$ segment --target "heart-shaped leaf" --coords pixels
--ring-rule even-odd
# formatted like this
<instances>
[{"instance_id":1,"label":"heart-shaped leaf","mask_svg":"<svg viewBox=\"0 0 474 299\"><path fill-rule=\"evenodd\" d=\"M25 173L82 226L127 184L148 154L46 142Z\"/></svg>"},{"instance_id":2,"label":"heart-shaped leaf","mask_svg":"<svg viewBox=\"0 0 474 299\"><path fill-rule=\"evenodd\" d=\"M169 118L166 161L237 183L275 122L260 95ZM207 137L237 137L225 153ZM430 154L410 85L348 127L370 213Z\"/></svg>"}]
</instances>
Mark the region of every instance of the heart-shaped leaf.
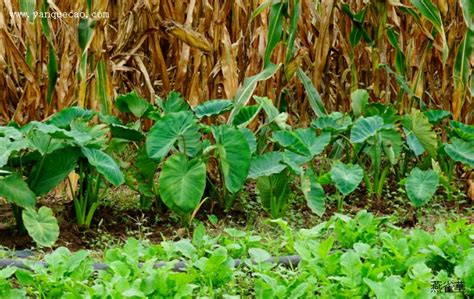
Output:
<instances>
[{"instance_id":1,"label":"heart-shaped leaf","mask_svg":"<svg viewBox=\"0 0 474 299\"><path fill-rule=\"evenodd\" d=\"M468 125L461 123L462 122L452 120L450 123L451 127L458 136L463 139L467 141L474 141L474 125Z\"/></svg>"},{"instance_id":2,"label":"heart-shaped leaf","mask_svg":"<svg viewBox=\"0 0 474 299\"><path fill-rule=\"evenodd\" d=\"M297 129L295 132L300 138L309 150L311 154L311 158L323 152L326 147L329 143L331 138L331 134L327 132L323 133L319 136L317 136L315 130L311 128L307 128L303 129Z\"/></svg>"},{"instance_id":3,"label":"heart-shaped leaf","mask_svg":"<svg viewBox=\"0 0 474 299\"><path fill-rule=\"evenodd\" d=\"M337 161L332 167L330 171L331 178L335 184L337 189L345 196L349 194L355 190L363 179L363 170L358 164L352 165L348 165L341 162Z\"/></svg>"},{"instance_id":4,"label":"heart-shaped leaf","mask_svg":"<svg viewBox=\"0 0 474 299\"><path fill-rule=\"evenodd\" d=\"M350 135L350 139L352 143L361 143L365 142L368 138L372 137L383 127L384 123L383 119L379 116L366 117L366 118L362 117L357 120L354 124Z\"/></svg>"},{"instance_id":5,"label":"heart-shaped leaf","mask_svg":"<svg viewBox=\"0 0 474 299\"><path fill-rule=\"evenodd\" d=\"M407 178L405 185L408 197L414 206L418 207L423 205L427 203L432 197L436 191L437 187L439 183L439 177L437 173L433 170L429 169L430 170L422 171L417 167L412 170Z\"/></svg>"},{"instance_id":6,"label":"heart-shaped leaf","mask_svg":"<svg viewBox=\"0 0 474 299\"><path fill-rule=\"evenodd\" d=\"M56 241L59 235L59 228L56 217L55 218L51 209L43 206L36 212L34 209L30 208L24 210L22 216L25 227L30 235L37 244L41 246L48 247L52 246Z\"/></svg>"},{"instance_id":7,"label":"heart-shaped leaf","mask_svg":"<svg viewBox=\"0 0 474 299\"><path fill-rule=\"evenodd\" d=\"M321 217L324 214L326 206L325 205L325 194L324 190L321 185L317 181L317 179L312 171L308 171L301 181L301 188L306 200L307 204L311 211Z\"/></svg>"},{"instance_id":8,"label":"heart-shaped leaf","mask_svg":"<svg viewBox=\"0 0 474 299\"><path fill-rule=\"evenodd\" d=\"M240 127L246 127L257 115L261 109L261 105L249 105L251 106L246 106L241 108L239 112L235 117L233 121L233 125Z\"/></svg>"},{"instance_id":9,"label":"heart-shaped leaf","mask_svg":"<svg viewBox=\"0 0 474 299\"><path fill-rule=\"evenodd\" d=\"M190 213L196 208L200 201L204 192L206 181L206 166L201 160L197 159L189 160L183 153L177 153L168 158L164 164L159 179L159 188L161 197L164 203L173 211L180 214L186 214Z\"/></svg>"},{"instance_id":10,"label":"heart-shaped leaf","mask_svg":"<svg viewBox=\"0 0 474 299\"><path fill-rule=\"evenodd\" d=\"M249 145L243 134L239 130L227 125L223 125L219 126L213 126L212 129L213 135L216 141L216 153L224 178L226 188L232 193L239 191L243 185L247 177L250 166L251 155Z\"/></svg>"},{"instance_id":11,"label":"heart-shaped leaf","mask_svg":"<svg viewBox=\"0 0 474 299\"><path fill-rule=\"evenodd\" d=\"M426 117L427 117L429 122L434 125L440 122L444 119L449 117L452 116L451 112L445 110L431 109L423 112Z\"/></svg>"},{"instance_id":12,"label":"heart-shaped leaf","mask_svg":"<svg viewBox=\"0 0 474 299\"><path fill-rule=\"evenodd\" d=\"M54 125L59 128L68 129L72 121L78 118L82 118L88 121L97 113L91 110L86 110L80 107L74 106L73 107L69 107L62 110L53 115L53 117L46 122L49 124Z\"/></svg>"}]
</instances>

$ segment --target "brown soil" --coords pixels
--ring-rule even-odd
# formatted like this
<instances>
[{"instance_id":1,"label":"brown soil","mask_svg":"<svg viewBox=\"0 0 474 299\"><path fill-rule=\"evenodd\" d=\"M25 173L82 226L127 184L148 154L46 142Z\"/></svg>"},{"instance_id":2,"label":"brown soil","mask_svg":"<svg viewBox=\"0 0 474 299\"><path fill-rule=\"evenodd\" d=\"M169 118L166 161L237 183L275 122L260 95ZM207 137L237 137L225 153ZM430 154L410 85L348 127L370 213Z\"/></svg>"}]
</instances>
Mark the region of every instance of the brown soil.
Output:
<instances>
[{"instance_id":1,"label":"brown soil","mask_svg":"<svg viewBox=\"0 0 474 299\"><path fill-rule=\"evenodd\" d=\"M79 228L74 222L74 216L72 203L65 204L57 201L44 200L42 204L46 204L54 210L60 224L60 236L55 247L65 246L74 251L81 249L94 249L110 240L111 242L124 241L130 236L136 236L140 234L152 242L157 243L164 239L174 240L190 236L188 230L182 228L177 219L168 212L163 212L155 210L144 212L135 209L125 210L117 210L113 207L105 206L98 209L94 217L94 221L89 229ZM418 221L409 203L397 201L388 194L383 194L382 207L375 207L372 200L368 198L364 190L359 189L344 200L344 213L354 215L360 210L365 209L379 216L392 214L399 210L404 211L397 225L407 228L414 227ZM196 219L209 224L208 215L215 214L219 220L219 227L245 227L248 223L266 215L257 202L253 195L245 204L237 203L231 212L225 212L216 205L212 206L207 202L197 214ZM36 245L28 235L19 236L16 231L10 206L0 203L0 245L12 249L21 249L31 248ZM335 202L328 202L328 207L322 219L314 216L302 198L287 208L304 222L298 225L310 227L338 212ZM455 201L446 200L441 203L442 209L465 217L470 223L474 223L474 214L466 214L466 208L473 206L468 200L461 204ZM335 190L325 190L330 195Z\"/></svg>"}]
</instances>

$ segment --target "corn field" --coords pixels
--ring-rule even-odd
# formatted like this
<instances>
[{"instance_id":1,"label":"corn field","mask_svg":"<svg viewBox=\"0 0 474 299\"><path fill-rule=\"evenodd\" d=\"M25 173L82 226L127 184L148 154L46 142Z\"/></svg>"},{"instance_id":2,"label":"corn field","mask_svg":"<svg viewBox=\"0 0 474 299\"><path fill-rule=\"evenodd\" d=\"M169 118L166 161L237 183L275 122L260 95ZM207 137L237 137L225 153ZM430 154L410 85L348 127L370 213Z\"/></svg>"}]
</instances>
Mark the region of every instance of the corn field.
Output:
<instances>
[{"instance_id":1,"label":"corn field","mask_svg":"<svg viewBox=\"0 0 474 299\"><path fill-rule=\"evenodd\" d=\"M116 113L113 103L117 95L134 90L151 102L173 90L181 92L192 106L209 99L233 98L245 79L258 73L270 63L282 64L277 73L267 80L258 83L255 94L268 96L282 109L286 109L296 121L306 124L310 111L304 87L295 75L299 67L309 78L329 111L350 109L350 93L358 88L369 89L371 101L394 102L401 111L427 106L451 111L454 118L470 124L474 120L473 104L474 82L472 78L474 33L472 0L390 0L382 1L290 0L282 1L260 0L208 0L68 1L0 0L0 125L13 121L23 124L32 120L44 119L55 112L72 105L96 109L106 113ZM56 17L60 13L72 13L92 17L82 18L78 16Z\"/></svg>"}]
</instances>

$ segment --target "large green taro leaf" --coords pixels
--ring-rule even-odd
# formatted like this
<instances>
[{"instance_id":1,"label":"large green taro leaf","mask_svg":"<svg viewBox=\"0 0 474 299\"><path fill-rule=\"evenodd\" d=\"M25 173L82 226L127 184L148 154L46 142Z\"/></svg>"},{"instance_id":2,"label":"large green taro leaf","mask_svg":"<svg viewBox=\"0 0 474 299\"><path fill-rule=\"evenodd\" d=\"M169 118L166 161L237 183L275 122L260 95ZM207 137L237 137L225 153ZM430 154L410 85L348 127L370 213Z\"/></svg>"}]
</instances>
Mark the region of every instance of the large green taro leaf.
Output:
<instances>
[{"instance_id":1,"label":"large green taro leaf","mask_svg":"<svg viewBox=\"0 0 474 299\"><path fill-rule=\"evenodd\" d=\"M184 145L183 150L186 148L187 154L191 154L187 151L191 148L193 152L199 145L199 138L198 127L193 118L193 114L188 111L182 111L180 112L172 113L165 115L162 119L158 120L150 130L146 143L146 147L149 157L158 162L162 160L169 152L178 140Z\"/></svg>"},{"instance_id":2,"label":"large green taro leaf","mask_svg":"<svg viewBox=\"0 0 474 299\"><path fill-rule=\"evenodd\" d=\"M47 193L55 187L69 175L75 168L81 151L77 148L67 147L55 151L45 157L43 161L38 162L32 169L29 179L29 184L36 195L41 196Z\"/></svg>"},{"instance_id":3,"label":"large green taro leaf","mask_svg":"<svg viewBox=\"0 0 474 299\"><path fill-rule=\"evenodd\" d=\"M319 117L311 123L312 126L323 131L328 132L337 133L346 131L352 123L351 117L347 115L343 115L342 113L338 112L333 112L330 114Z\"/></svg>"},{"instance_id":4,"label":"large green taro leaf","mask_svg":"<svg viewBox=\"0 0 474 299\"><path fill-rule=\"evenodd\" d=\"M309 150L312 158L317 155L321 154L329 143L331 138L331 134L327 132L323 133L319 136L316 136L315 130L311 128L306 128L304 129L297 129L295 132L303 142Z\"/></svg>"},{"instance_id":5,"label":"large green taro leaf","mask_svg":"<svg viewBox=\"0 0 474 299\"><path fill-rule=\"evenodd\" d=\"M325 194L324 190L321 185L317 181L317 179L312 170L308 170L302 178L301 183L301 188L305 198L308 206L311 210L314 213L321 217L324 214L326 206L325 205Z\"/></svg>"},{"instance_id":6,"label":"large green taro leaf","mask_svg":"<svg viewBox=\"0 0 474 299\"><path fill-rule=\"evenodd\" d=\"M451 138L451 144L445 144L445 151L453 160L458 161L474 169L474 141L466 141L456 138Z\"/></svg>"},{"instance_id":7,"label":"large green taro leaf","mask_svg":"<svg viewBox=\"0 0 474 299\"><path fill-rule=\"evenodd\" d=\"M54 125L59 128L65 129L69 128L72 121L78 118L82 118L86 120L90 120L96 113L91 110L86 110L80 107L75 106L69 107L62 110L55 114L52 118L47 121L48 124Z\"/></svg>"},{"instance_id":8,"label":"large green taro leaf","mask_svg":"<svg viewBox=\"0 0 474 299\"><path fill-rule=\"evenodd\" d=\"M272 139L277 142L282 146L298 154L306 156L311 156L311 151L302 139L294 132L283 130L277 131L272 133Z\"/></svg>"},{"instance_id":9,"label":"large green taro leaf","mask_svg":"<svg viewBox=\"0 0 474 299\"><path fill-rule=\"evenodd\" d=\"M55 218L51 209L43 206L36 212L34 209L30 208L24 210L22 216L25 227L29 234L38 245L46 247L53 246L59 235L59 228L56 217Z\"/></svg>"},{"instance_id":10,"label":"large green taro leaf","mask_svg":"<svg viewBox=\"0 0 474 299\"><path fill-rule=\"evenodd\" d=\"M212 129L213 135L216 141L216 153L224 178L226 188L232 193L239 191L243 185L247 177L250 166L251 155L249 145L243 134L239 130L227 125L223 125L219 126L213 126Z\"/></svg>"},{"instance_id":11,"label":"large green taro leaf","mask_svg":"<svg viewBox=\"0 0 474 299\"><path fill-rule=\"evenodd\" d=\"M220 99L216 99L214 100L210 100L202 103L195 107L194 110L195 115L199 118L204 118L202 117L209 116L218 115L223 113L229 110L233 107L233 101L231 100Z\"/></svg>"},{"instance_id":12,"label":"large green taro leaf","mask_svg":"<svg viewBox=\"0 0 474 299\"><path fill-rule=\"evenodd\" d=\"M206 165L199 159L195 159L189 160L183 153L177 153L168 158L164 164L159 179L159 188L161 197L164 203L173 211L180 214L186 214L190 213L196 208L200 201L204 192L206 181Z\"/></svg>"},{"instance_id":13,"label":"large green taro leaf","mask_svg":"<svg viewBox=\"0 0 474 299\"><path fill-rule=\"evenodd\" d=\"M36 198L35 194L31 191L28 185L23 180L21 176L17 173L13 173L5 177L0 179L0 196L5 198L9 202L25 208L29 207L33 208L35 206Z\"/></svg>"},{"instance_id":14,"label":"large green taro leaf","mask_svg":"<svg viewBox=\"0 0 474 299\"><path fill-rule=\"evenodd\" d=\"M152 105L143 98L138 95L135 90L130 93L118 96L115 104L119 110L119 111L124 112L128 112L139 118L143 116L152 109Z\"/></svg>"},{"instance_id":15,"label":"large green taro leaf","mask_svg":"<svg viewBox=\"0 0 474 299\"><path fill-rule=\"evenodd\" d=\"M87 159L90 164L95 167L98 172L104 176L106 180L113 184L113 185L118 186L124 183L124 177L122 172L112 157L105 153L100 150L92 148L82 147L81 151Z\"/></svg>"},{"instance_id":16,"label":"large green taro leaf","mask_svg":"<svg viewBox=\"0 0 474 299\"><path fill-rule=\"evenodd\" d=\"M408 139L410 134L413 134L426 151L432 156L436 156L437 146L437 138L436 133L432 130L432 126L429 121L427 117L421 112L417 110L413 109L410 114L406 115L402 118L401 122L403 126L406 130L407 137Z\"/></svg>"},{"instance_id":17,"label":"large green taro leaf","mask_svg":"<svg viewBox=\"0 0 474 299\"><path fill-rule=\"evenodd\" d=\"M414 206L418 207L423 205L427 203L432 197L436 191L439 181L439 177L437 173L433 170L429 169L430 170L423 171L416 167L410 173L406 181L406 185L405 185L408 197Z\"/></svg>"},{"instance_id":18,"label":"large green taro leaf","mask_svg":"<svg viewBox=\"0 0 474 299\"><path fill-rule=\"evenodd\" d=\"M361 117L355 122L351 131L350 138L351 143L361 143L365 142L368 138L373 137L384 125L383 119L379 116L373 116L369 117Z\"/></svg>"},{"instance_id":19,"label":"large green taro leaf","mask_svg":"<svg viewBox=\"0 0 474 299\"><path fill-rule=\"evenodd\" d=\"M267 176L274 174L279 173L287 167L280 162L283 160L283 153L279 152L271 152L258 156L252 157L248 178L257 179L258 177Z\"/></svg>"},{"instance_id":20,"label":"large green taro leaf","mask_svg":"<svg viewBox=\"0 0 474 299\"><path fill-rule=\"evenodd\" d=\"M474 125L468 125L461 123L462 122L452 120L451 122L450 120L450 126L459 137L467 141L474 141Z\"/></svg>"},{"instance_id":21,"label":"large green taro leaf","mask_svg":"<svg viewBox=\"0 0 474 299\"><path fill-rule=\"evenodd\" d=\"M339 161L337 161L332 167L330 171L331 178L335 184L337 189L345 196L349 194L354 191L363 179L363 170L360 166L356 164L352 165L346 165Z\"/></svg>"}]
</instances>

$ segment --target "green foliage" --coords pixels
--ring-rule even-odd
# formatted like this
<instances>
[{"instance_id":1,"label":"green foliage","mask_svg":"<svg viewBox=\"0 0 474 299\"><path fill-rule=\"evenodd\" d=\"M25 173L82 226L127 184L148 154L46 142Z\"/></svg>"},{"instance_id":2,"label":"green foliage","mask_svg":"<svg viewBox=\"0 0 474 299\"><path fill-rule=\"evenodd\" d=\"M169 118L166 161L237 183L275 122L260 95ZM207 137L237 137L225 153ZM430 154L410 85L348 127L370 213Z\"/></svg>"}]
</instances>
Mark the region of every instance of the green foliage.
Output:
<instances>
[{"instance_id":1,"label":"green foliage","mask_svg":"<svg viewBox=\"0 0 474 299\"><path fill-rule=\"evenodd\" d=\"M194 121L193 116L190 112L180 111L182 112L171 113L166 115L154 124L149 133L146 143L147 152L150 158L151 158L158 162L162 160L170 151L179 140L183 143L183 150L185 153L190 155L195 154L187 149L195 149L199 143L198 127Z\"/></svg>"},{"instance_id":2,"label":"green foliage","mask_svg":"<svg viewBox=\"0 0 474 299\"><path fill-rule=\"evenodd\" d=\"M17 173L12 173L7 176L0 179L0 196L4 197L7 201L24 208L34 208L36 201L36 195L32 192L27 184L23 180L21 176Z\"/></svg>"},{"instance_id":3,"label":"green foliage","mask_svg":"<svg viewBox=\"0 0 474 299\"><path fill-rule=\"evenodd\" d=\"M37 244L41 246L50 247L54 244L57 239L59 235L59 227L56 218L55 218L51 209L47 207L42 207L36 212L34 209L28 208L23 212L23 220L26 228L29 234Z\"/></svg>"},{"instance_id":4,"label":"green foliage","mask_svg":"<svg viewBox=\"0 0 474 299\"><path fill-rule=\"evenodd\" d=\"M414 168L411 172L406 181L406 188L407 194L410 200L414 206L418 207L423 205L427 203L432 197L436 191L439 183L439 177L437 173L433 170L429 170L423 171L418 168Z\"/></svg>"},{"instance_id":5,"label":"green foliage","mask_svg":"<svg viewBox=\"0 0 474 299\"><path fill-rule=\"evenodd\" d=\"M228 191L232 193L235 193L241 189L247 177L250 167L250 161L251 157L249 145L244 136L239 130L226 125L222 125L217 127L216 126L211 129L216 142L216 155L219 161L219 166L224 179L225 186Z\"/></svg>"},{"instance_id":6,"label":"green foliage","mask_svg":"<svg viewBox=\"0 0 474 299\"><path fill-rule=\"evenodd\" d=\"M451 138L451 144L446 144L444 148L449 157L455 161L458 161L470 167L470 168L474 168L474 141L466 141L456 138Z\"/></svg>"},{"instance_id":7,"label":"green foliage","mask_svg":"<svg viewBox=\"0 0 474 299\"><path fill-rule=\"evenodd\" d=\"M177 153L166 160L163 166L161 174L159 178L160 194L164 203L172 210L182 215L190 214L195 209L199 203L203 194L206 182L206 167L204 163L198 159L189 160L184 154Z\"/></svg>"},{"instance_id":8,"label":"green foliage","mask_svg":"<svg viewBox=\"0 0 474 299\"><path fill-rule=\"evenodd\" d=\"M194 108L194 112L198 118L208 117L216 115L219 115L229 110L233 107L233 102L230 100L217 99L215 100L211 100L204 102L200 104Z\"/></svg>"},{"instance_id":9,"label":"green foliage","mask_svg":"<svg viewBox=\"0 0 474 299\"><path fill-rule=\"evenodd\" d=\"M363 169L358 165L347 165L337 161L332 167L330 171L332 181L334 182L337 189L341 192L344 197L353 192L359 185L363 178Z\"/></svg>"},{"instance_id":10,"label":"green foliage","mask_svg":"<svg viewBox=\"0 0 474 299\"><path fill-rule=\"evenodd\" d=\"M289 177L287 171L283 171L269 176L262 176L257 179L256 187L258 191L259 197L263 207L265 209L269 212L272 218L278 218L283 216L287 206L288 202L288 198L290 194Z\"/></svg>"},{"instance_id":11,"label":"green foliage","mask_svg":"<svg viewBox=\"0 0 474 299\"><path fill-rule=\"evenodd\" d=\"M456 295L468 297L473 295L474 251L472 247L473 226L465 221L451 222L436 225L431 232L415 229L408 231L398 228L385 218L380 218L361 210L354 218L341 215L336 215L312 228L295 230L282 220L274 220L275 230L280 233L276 236L257 235L254 231L242 231L232 228L224 229L217 238L209 236L201 224L195 230L192 240L164 241L155 245L129 238L123 246L107 249L102 258L108 268L93 272L93 255L83 250L73 253L63 247L45 255L46 267L30 260L31 271L9 267L0 271L0 294L8 299L7 294L15 294L14 298L27 297L103 297L117 298L128 297L140 298L167 297L195 298L200 297L223 297L290 298L303 297L310 298L365 297L388 298L428 298L433 296L432 281L461 281L464 285L464 291L458 291ZM276 265L269 261L269 257L296 254L301 258L299 264L290 266ZM172 270L177 261L183 261L185 266L178 273ZM153 267L156 262L163 262L160 267ZM235 263L233 259L240 259L240 263Z\"/></svg>"},{"instance_id":12,"label":"green foliage","mask_svg":"<svg viewBox=\"0 0 474 299\"><path fill-rule=\"evenodd\" d=\"M406 131L406 135L408 136L412 135L413 140L416 140L431 156L436 156L437 142L437 138L436 133L432 130L432 126L429 122L428 118L424 114L417 110L413 110L410 114L405 115L402 119L401 123Z\"/></svg>"}]
</instances>

